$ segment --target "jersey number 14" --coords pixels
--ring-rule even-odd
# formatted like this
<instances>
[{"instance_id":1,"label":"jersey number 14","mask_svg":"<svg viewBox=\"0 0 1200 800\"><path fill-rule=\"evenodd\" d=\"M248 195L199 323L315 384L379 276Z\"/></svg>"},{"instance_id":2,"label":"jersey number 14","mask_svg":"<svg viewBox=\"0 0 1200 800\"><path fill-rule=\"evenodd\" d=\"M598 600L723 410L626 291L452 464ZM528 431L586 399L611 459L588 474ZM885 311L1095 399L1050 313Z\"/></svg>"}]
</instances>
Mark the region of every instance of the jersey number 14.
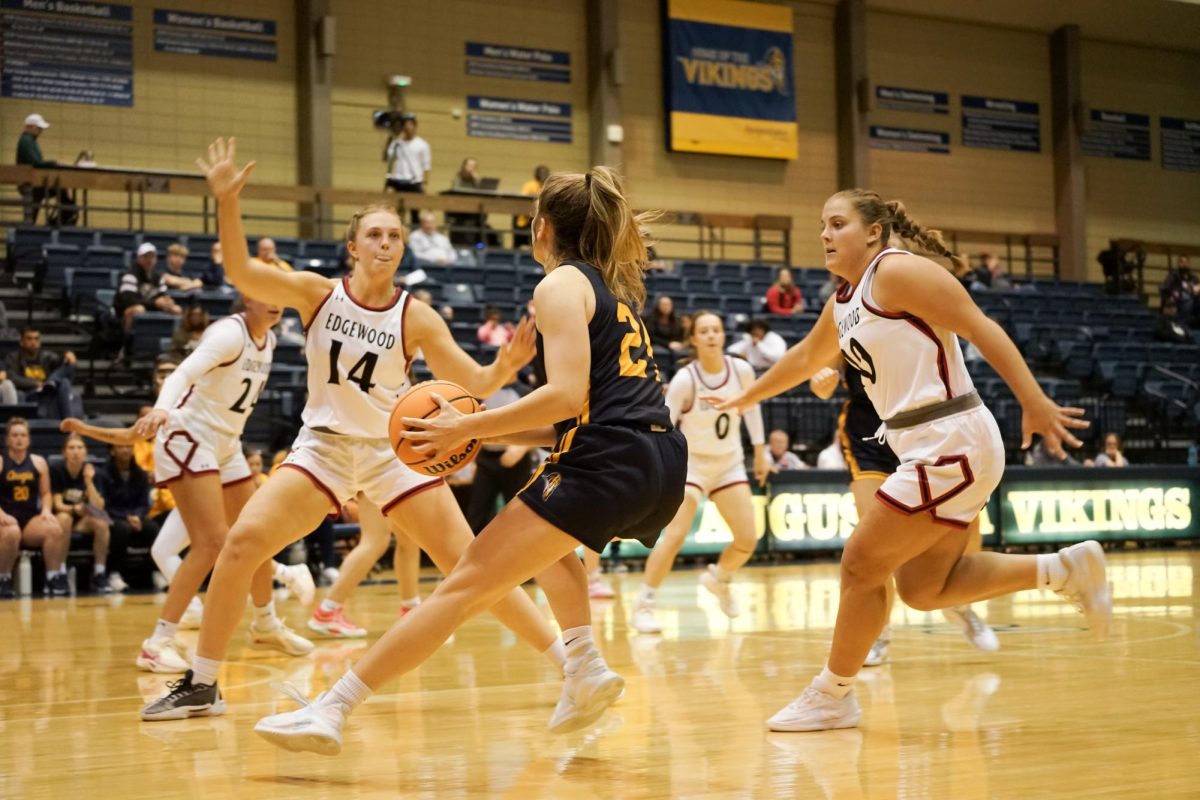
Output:
<instances>
[{"instance_id":1,"label":"jersey number 14","mask_svg":"<svg viewBox=\"0 0 1200 800\"><path fill-rule=\"evenodd\" d=\"M363 392L369 393L375 384L371 379L379 357L378 353L368 351L351 367L346 376L349 381L357 383ZM330 374L328 384L340 385L340 375L338 369L338 361L343 344L340 340L332 339L330 351Z\"/></svg>"}]
</instances>

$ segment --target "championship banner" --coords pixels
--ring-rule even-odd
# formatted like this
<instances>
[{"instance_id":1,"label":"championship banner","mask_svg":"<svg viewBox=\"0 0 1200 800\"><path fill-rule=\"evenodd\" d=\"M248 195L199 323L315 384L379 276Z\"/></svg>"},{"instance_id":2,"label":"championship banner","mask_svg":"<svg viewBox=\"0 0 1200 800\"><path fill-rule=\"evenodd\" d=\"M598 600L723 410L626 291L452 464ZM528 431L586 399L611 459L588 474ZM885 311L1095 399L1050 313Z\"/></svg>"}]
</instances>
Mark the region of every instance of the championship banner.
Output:
<instances>
[{"instance_id":1,"label":"championship banner","mask_svg":"<svg viewBox=\"0 0 1200 800\"><path fill-rule=\"evenodd\" d=\"M732 0L663 0L664 102L668 150L675 151L781 159L796 159L798 144L793 74L793 15L790 7Z\"/></svg>"}]
</instances>

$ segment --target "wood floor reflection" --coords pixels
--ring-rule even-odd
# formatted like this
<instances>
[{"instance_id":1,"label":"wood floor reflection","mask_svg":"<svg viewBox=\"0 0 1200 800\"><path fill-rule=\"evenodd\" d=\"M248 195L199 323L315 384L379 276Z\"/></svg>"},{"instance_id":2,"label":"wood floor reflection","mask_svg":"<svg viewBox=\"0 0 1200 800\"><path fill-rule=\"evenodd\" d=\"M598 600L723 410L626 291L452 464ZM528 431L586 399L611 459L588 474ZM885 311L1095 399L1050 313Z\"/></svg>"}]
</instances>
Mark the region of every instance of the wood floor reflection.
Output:
<instances>
[{"instance_id":1,"label":"wood floor reflection","mask_svg":"<svg viewBox=\"0 0 1200 800\"><path fill-rule=\"evenodd\" d=\"M609 660L629 680L625 698L592 730L564 738L544 732L560 688L551 667L488 617L468 624L423 669L396 682L355 713L342 756L330 759L276 751L251 733L258 716L293 707L270 683L289 680L307 694L326 689L366 645L323 640L313 655L296 660L249 648L243 630L221 680L231 709L224 717L184 722L140 723L136 711L172 678L138 672L132 662L156 615L157 597L0 602L0 798L115 796L129 798L569 797L864 798L1200 797L1200 648L1197 637L1199 552L1139 552L1110 557L1118 613L1113 642L1093 643L1073 610L1049 594L1029 592L976 607L999 632L999 654L976 653L940 616L896 608L891 664L863 672L858 691L865 719L860 729L814 734L768 734L762 721L800 691L824 661L837 604L836 564L747 569L736 584L744 615L730 623L697 584L695 572L676 572L659 594L663 636L638 636L624 622L641 575L619 576L617 600L594 603L595 627ZM350 604L351 616L378 635L396 613L395 588L366 586ZM280 606L295 629L303 629L304 611L292 601Z\"/></svg>"}]
</instances>

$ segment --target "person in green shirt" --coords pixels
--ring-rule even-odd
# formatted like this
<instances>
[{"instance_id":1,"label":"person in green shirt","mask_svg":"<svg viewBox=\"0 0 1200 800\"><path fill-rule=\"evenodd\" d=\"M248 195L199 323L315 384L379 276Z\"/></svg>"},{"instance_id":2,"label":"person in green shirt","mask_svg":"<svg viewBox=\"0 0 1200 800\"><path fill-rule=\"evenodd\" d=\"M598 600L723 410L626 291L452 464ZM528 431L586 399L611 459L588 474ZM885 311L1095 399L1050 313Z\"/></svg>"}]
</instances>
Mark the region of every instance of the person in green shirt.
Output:
<instances>
[{"instance_id":1,"label":"person in green shirt","mask_svg":"<svg viewBox=\"0 0 1200 800\"><path fill-rule=\"evenodd\" d=\"M50 188L27 183L18 187L25 204L25 223L36 224L39 209L48 194L56 196L59 202L59 210L52 212L48 211L48 223L73 224L76 216L74 202L66 190L59 188ZM49 127L49 123L38 113L27 115L24 124L24 129L18 140L16 159L16 164L38 167L54 167L56 162L44 158L38 140L42 132Z\"/></svg>"}]
</instances>

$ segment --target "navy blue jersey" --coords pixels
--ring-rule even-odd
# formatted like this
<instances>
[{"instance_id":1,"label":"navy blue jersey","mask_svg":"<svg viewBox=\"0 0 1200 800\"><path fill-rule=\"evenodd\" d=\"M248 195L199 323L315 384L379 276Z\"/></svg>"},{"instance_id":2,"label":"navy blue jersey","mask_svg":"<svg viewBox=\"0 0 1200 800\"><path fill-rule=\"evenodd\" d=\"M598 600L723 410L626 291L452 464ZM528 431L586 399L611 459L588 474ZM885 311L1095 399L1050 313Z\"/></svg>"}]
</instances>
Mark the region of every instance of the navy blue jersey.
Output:
<instances>
[{"instance_id":1,"label":"navy blue jersey","mask_svg":"<svg viewBox=\"0 0 1200 800\"><path fill-rule=\"evenodd\" d=\"M662 382L655 362L647 330L639 314L628 305L618 300L606 286L598 269L581 262L563 262L577 268L591 283L595 296L595 311L588 326L591 361L588 392L582 412L576 419L563 421L554 426L560 438L569 428L590 424L626 426L665 431L673 428L665 401ZM541 376L545 376L543 342L540 333L537 338L536 372Z\"/></svg>"},{"instance_id":2,"label":"navy blue jersey","mask_svg":"<svg viewBox=\"0 0 1200 800\"><path fill-rule=\"evenodd\" d=\"M21 462L14 462L5 452L0 457L0 508L6 513L19 519L29 519L40 512L40 477L29 452Z\"/></svg>"}]
</instances>

